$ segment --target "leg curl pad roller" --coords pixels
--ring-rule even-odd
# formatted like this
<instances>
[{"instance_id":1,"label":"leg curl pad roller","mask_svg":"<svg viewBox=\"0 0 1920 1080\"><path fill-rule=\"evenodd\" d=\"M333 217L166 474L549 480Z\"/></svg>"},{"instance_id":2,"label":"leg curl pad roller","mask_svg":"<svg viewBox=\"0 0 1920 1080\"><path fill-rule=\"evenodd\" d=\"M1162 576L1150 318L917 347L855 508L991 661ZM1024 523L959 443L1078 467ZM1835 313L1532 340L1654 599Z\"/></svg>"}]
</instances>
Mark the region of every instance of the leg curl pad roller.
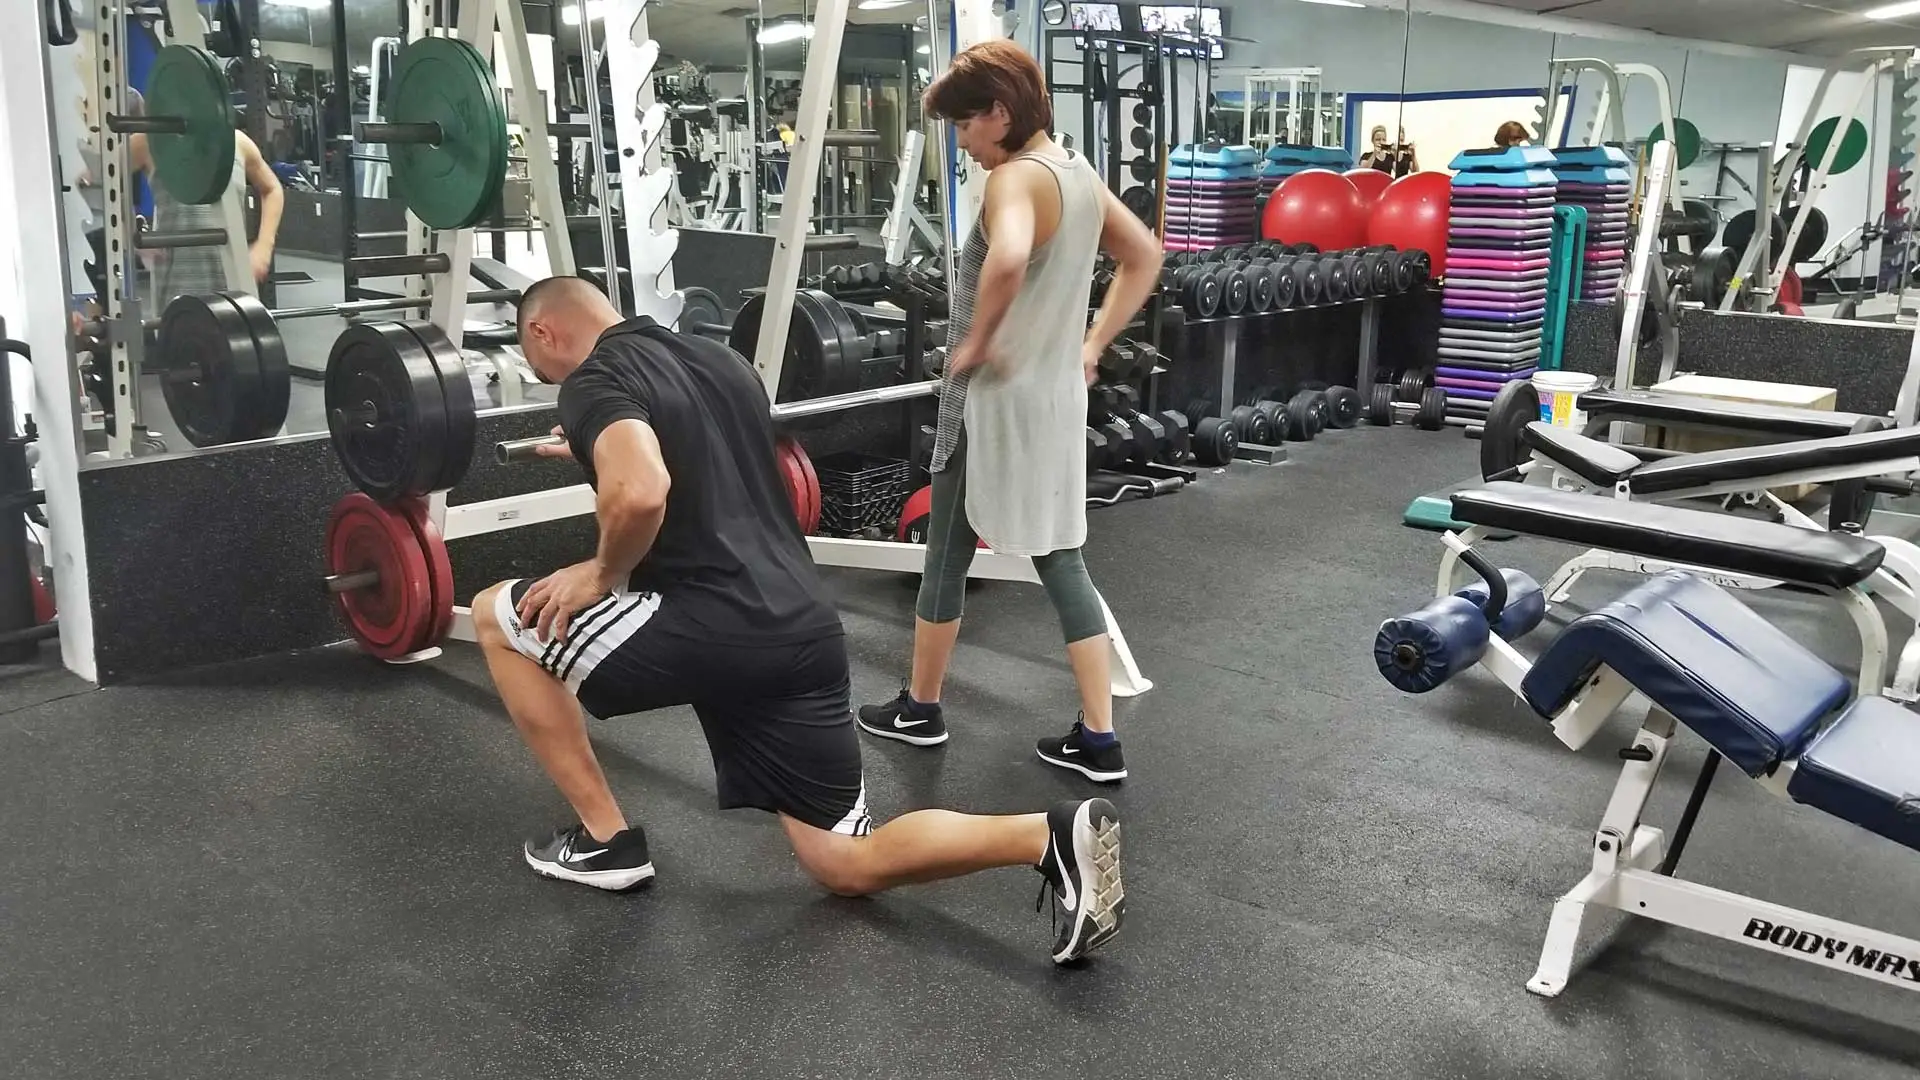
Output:
<instances>
[{"instance_id":1,"label":"leg curl pad roller","mask_svg":"<svg viewBox=\"0 0 1920 1080\"><path fill-rule=\"evenodd\" d=\"M1477 663L1489 646L1490 629L1480 605L1456 595L1435 599L1417 611L1383 622L1377 635L1374 650L1377 665L1386 679L1401 691L1421 694L1435 689L1457 673Z\"/></svg>"},{"instance_id":2,"label":"leg curl pad roller","mask_svg":"<svg viewBox=\"0 0 1920 1080\"><path fill-rule=\"evenodd\" d=\"M1544 620L1547 602L1541 587L1528 575L1516 569L1501 569L1501 574L1506 584L1507 600L1492 629L1502 639L1510 641L1517 640L1533 630ZM1483 607L1487 601L1489 592L1487 585L1481 581L1476 581L1452 594Z\"/></svg>"}]
</instances>

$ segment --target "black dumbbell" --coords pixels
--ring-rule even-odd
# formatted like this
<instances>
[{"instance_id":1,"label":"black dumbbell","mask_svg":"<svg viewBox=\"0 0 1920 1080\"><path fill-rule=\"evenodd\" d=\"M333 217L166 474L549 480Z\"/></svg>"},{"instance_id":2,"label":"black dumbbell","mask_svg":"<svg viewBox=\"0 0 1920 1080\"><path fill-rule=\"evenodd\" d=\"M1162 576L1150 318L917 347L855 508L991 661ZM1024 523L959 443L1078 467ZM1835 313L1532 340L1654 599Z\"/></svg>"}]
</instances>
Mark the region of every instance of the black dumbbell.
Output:
<instances>
[{"instance_id":1,"label":"black dumbbell","mask_svg":"<svg viewBox=\"0 0 1920 1080\"><path fill-rule=\"evenodd\" d=\"M1116 466L1134 457L1133 441L1134 433L1130 425L1124 420L1115 416L1108 416L1097 426L1108 435L1108 444L1107 467Z\"/></svg>"},{"instance_id":2,"label":"black dumbbell","mask_svg":"<svg viewBox=\"0 0 1920 1080\"><path fill-rule=\"evenodd\" d=\"M1251 285L1245 270L1232 268L1223 268L1224 280L1222 290L1222 308L1228 316L1237 316L1245 313Z\"/></svg>"},{"instance_id":3,"label":"black dumbbell","mask_svg":"<svg viewBox=\"0 0 1920 1080\"><path fill-rule=\"evenodd\" d=\"M1169 464L1184 464L1192 458L1193 452L1191 441L1190 422L1184 413L1169 409L1156 414L1165 431L1165 443L1160 459Z\"/></svg>"},{"instance_id":4,"label":"black dumbbell","mask_svg":"<svg viewBox=\"0 0 1920 1080\"><path fill-rule=\"evenodd\" d=\"M1426 389L1430 386L1431 372L1424 368L1412 368L1402 373L1397 385L1396 400L1403 402L1418 402Z\"/></svg>"},{"instance_id":5,"label":"black dumbbell","mask_svg":"<svg viewBox=\"0 0 1920 1080\"><path fill-rule=\"evenodd\" d=\"M1425 430L1438 430L1445 425L1447 399L1445 391L1437 387L1428 387L1421 393L1417 402L1394 400L1394 384L1375 384L1368 414L1368 422L1380 426L1390 426L1403 415L1411 419L1415 426Z\"/></svg>"},{"instance_id":6,"label":"black dumbbell","mask_svg":"<svg viewBox=\"0 0 1920 1080\"><path fill-rule=\"evenodd\" d=\"M1350 281L1346 259L1336 256L1326 256L1319 261L1324 277L1322 296L1325 301L1331 303L1342 303L1350 298Z\"/></svg>"},{"instance_id":7,"label":"black dumbbell","mask_svg":"<svg viewBox=\"0 0 1920 1080\"><path fill-rule=\"evenodd\" d=\"M1269 417L1250 405L1241 405L1234 408L1229 418L1240 443L1260 445L1276 445L1280 436L1273 428Z\"/></svg>"},{"instance_id":8,"label":"black dumbbell","mask_svg":"<svg viewBox=\"0 0 1920 1080\"><path fill-rule=\"evenodd\" d=\"M1165 426L1155 417L1139 412L1132 412L1124 418L1132 430L1131 460L1140 464L1149 463L1165 452L1167 437Z\"/></svg>"},{"instance_id":9,"label":"black dumbbell","mask_svg":"<svg viewBox=\"0 0 1920 1080\"><path fill-rule=\"evenodd\" d=\"M1313 421L1315 403L1319 400L1317 391L1301 390L1291 397L1283 407L1283 418L1286 438L1295 441L1310 441L1319 431Z\"/></svg>"},{"instance_id":10,"label":"black dumbbell","mask_svg":"<svg viewBox=\"0 0 1920 1080\"><path fill-rule=\"evenodd\" d=\"M1089 471L1099 470L1107 467L1111 460L1110 435L1102 429L1089 426L1086 430L1087 454L1086 464Z\"/></svg>"},{"instance_id":11,"label":"black dumbbell","mask_svg":"<svg viewBox=\"0 0 1920 1080\"><path fill-rule=\"evenodd\" d=\"M1247 309L1254 313L1264 313L1274 309L1277 291L1274 276L1270 264L1258 263L1244 270L1249 284L1247 303Z\"/></svg>"},{"instance_id":12,"label":"black dumbbell","mask_svg":"<svg viewBox=\"0 0 1920 1080\"><path fill-rule=\"evenodd\" d=\"M1231 462L1236 455L1239 440L1235 429L1229 420L1213 416L1203 416L1196 422L1192 438L1192 447L1195 458L1200 464L1210 466L1222 466Z\"/></svg>"},{"instance_id":13,"label":"black dumbbell","mask_svg":"<svg viewBox=\"0 0 1920 1080\"><path fill-rule=\"evenodd\" d=\"M1360 396L1353 388L1342 386L1331 386L1323 394L1327 407L1326 419L1328 425L1337 429L1351 428L1358 423L1362 409Z\"/></svg>"}]
</instances>

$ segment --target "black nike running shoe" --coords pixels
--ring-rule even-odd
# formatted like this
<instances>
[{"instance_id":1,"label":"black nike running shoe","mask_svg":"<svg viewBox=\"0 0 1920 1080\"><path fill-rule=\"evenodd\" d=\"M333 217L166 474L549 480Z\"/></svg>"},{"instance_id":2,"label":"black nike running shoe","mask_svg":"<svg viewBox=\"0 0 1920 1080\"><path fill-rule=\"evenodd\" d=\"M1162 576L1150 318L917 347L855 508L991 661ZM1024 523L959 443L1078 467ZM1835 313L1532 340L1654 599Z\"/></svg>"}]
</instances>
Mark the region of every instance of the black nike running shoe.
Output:
<instances>
[{"instance_id":1,"label":"black nike running shoe","mask_svg":"<svg viewBox=\"0 0 1920 1080\"><path fill-rule=\"evenodd\" d=\"M1044 903L1048 889L1054 894L1057 937L1051 955L1058 965L1078 960L1118 934L1126 909L1120 862L1121 834L1119 816L1114 806L1103 798L1058 803L1048 811L1050 841L1038 869L1046 879L1039 900Z\"/></svg>"},{"instance_id":2,"label":"black nike running shoe","mask_svg":"<svg viewBox=\"0 0 1920 1080\"><path fill-rule=\"evenodd\" d=\"M574 882L609 891L623 891L634 888L654 877L655 871L650 859L644 828L635 826L618 833L605 842L594 840L583 825L577 824L557 831L545 840L529 840L524 847L524 859L535 872L547 877Z\"/></svg>"}]
</instances>

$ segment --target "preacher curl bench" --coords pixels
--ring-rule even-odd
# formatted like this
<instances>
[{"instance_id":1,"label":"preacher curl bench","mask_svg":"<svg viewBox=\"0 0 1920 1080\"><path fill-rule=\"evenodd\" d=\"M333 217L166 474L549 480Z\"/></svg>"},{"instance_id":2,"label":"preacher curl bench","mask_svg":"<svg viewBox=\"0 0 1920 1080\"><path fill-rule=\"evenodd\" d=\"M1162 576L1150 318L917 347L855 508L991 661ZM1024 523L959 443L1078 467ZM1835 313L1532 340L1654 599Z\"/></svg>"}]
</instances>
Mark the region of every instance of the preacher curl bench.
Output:
<instances>
[{"instance_id":1,"label":"preacher curl bench","mask_svg":"<svg viewBox=\"0 0 1920 1080\"><path fill-rule=\"evenodd\" d=\"M1553 908L1540 963L1526 988L1549 998L1565 989L1588 906L1600 905L1909 989L1920 989L1920 941L1675 878L1674 872L1723 758L1768 790L1913 848L1920 848L1920 729L1909 710L1881 696L1851 697L1846 678L1718 586L1683 571L1660 574L1617 600L1570 622L1531 663L1509 642L1538 626L1544 608L1536 585L1514 570L1496 570L1475 552L1467 558L1482 580L1381 626L1375 642L1376 665L1394 686L1412 693L1428 692L1469 666L1484 666L1550 724L1554 735L1571 750L1583 748L1636 691L1652 703L1631 743L1619 751L1623 768L1590 845L1591 869ZM1645 823L1642 818L1678 725L1685 725L1709 744L1709 752L1673 834ZM1697 516L1701 530L1726 530L1721 539L1757 551L1827 538L1792 527L1670 507L1644 507L1665 514ZM1822 561L1820 551L1804 550L1788 555L1811 564Z\"/></svg>"}]
</instances>

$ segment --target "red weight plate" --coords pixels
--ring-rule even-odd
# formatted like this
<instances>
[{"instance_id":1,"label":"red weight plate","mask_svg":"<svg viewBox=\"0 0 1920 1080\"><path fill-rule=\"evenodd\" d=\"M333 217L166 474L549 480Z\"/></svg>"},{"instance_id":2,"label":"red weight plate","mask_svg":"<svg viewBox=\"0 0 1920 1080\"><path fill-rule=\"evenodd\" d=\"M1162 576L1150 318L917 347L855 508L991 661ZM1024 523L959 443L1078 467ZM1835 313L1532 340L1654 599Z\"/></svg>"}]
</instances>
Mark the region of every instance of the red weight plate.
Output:
<instances>
[{"instance_id":1,"label":"red weight plate","mask_svg":"<svg viewBox=\"0 0 1920 1080\"><path fill-rule=\"evenodd\" d=\"M796 441L791 441L789 445L803 479L803 492L806 497L808 506L800 521L803 533L811 535L817 532L822 514L822 496L817 475L803 446Z\"/></svg>"},{"instance_id":2,"label":"red weight plate","mask_svg":"<svg viewBox=\"0 0 1920 1080\"><path fill-rule=\"evenodd\" d=\"M427 635L434 620L431 571L419 538L404 513L382 506L363 493L355 492L340 499L330 515L326 538L329 572L338 575L373 570L379 578L372 586L336 594L336 599L355 639L371 654L382 659L396 659L417 650L417 643Z\"/></svg>"},{"instance_id":3,"label":"red weight plate","mask_svg":"<svg viewBox=\"0 0 1920 1080\"><path fill-rule=\"evenodd\" d=\"M791 439L781 438L776 443L776 460L780 476L796 518L804 529L811 508L805 492L805 479L793 450L796 445Z\"/></svg>"},{"instance_id":4,"label":"red weight plate","mask_svg":"<svg viewBox=\"0 0 1920 1080\"><path fill-rule=\"evenodd\" d=\"M419 539L429 566L434 619L429 628L429 636L417 645L420 650L440 644L452 628L455 602L453 574L445 542L439 529L432 520L428 504L424 499L403 499L395 508L404 512Z\"/></svg>"}]
</instances>

